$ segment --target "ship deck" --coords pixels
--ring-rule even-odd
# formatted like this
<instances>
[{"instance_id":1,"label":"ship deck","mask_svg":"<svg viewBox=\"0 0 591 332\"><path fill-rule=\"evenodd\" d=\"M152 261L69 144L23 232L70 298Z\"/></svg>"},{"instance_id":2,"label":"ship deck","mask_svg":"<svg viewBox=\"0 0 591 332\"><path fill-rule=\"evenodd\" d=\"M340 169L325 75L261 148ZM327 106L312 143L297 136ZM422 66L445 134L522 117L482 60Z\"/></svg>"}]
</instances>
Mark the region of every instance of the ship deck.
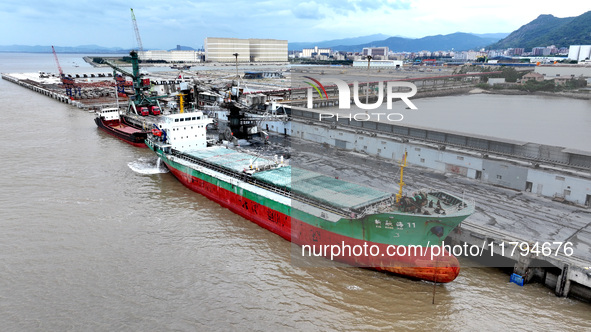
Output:
<instances>
[{"instance_id":1,"label":"ship deck","mask_svg":"<svg viewBox=\"0 0 591 332\"><path fill-rule=\"evenodd\" d=\"M275 162L270 160L259 158L253 155L222 147L208 147L210 148L186 151L184 153L194 158L202 160L232 171L239 172L249 169L249 165L252 163L254 168L255 163L260 168L269 167L276 164Z\"/></svg>"},{"instance_id":2,"label":"ship deck","mask_svg":"<svg viewBox=\"0 0 591 332\"><path fill-rule=\"evenodd\" d=\"M386 199L392 194L350 182L344 181L318 173L288 166L272 168L276 165L275 161L261 158L245 153L221 147L211 147L209 148L184 152L187 155L235 172L242 172L249 169L251 162L261 170L253 174L253 178L264 183L286 190L298 195L335 207L343 209L358 209Z\"/></svg>"},{"instance_id":3,"label":"ship deck","mask_svg":"<svg viewBox=\"0 0 591 332\"><path fill-rule=\"evenodd\" d=\"M391 196L391 193L381 191L354 183L344 181L331 177L310 171L287 166L270 170L259 172L254 174L254 178L263 182L277 186L292 192L335 207L347 209L359 209L363 207L386 199Z\"/></svg>"},{"instance_id":4,"label":"ship deck","mask_svg":"<svg viewBox=\"0 0 591 332\"><path fill-rule=\"evenodd\" d=\"M118 131L123 132L129 134L133 134L138 132L142 132L142 130L129 126L128 126L124 124L119 124L121 125L108 126Z\"/></svg>"}]
</instances>

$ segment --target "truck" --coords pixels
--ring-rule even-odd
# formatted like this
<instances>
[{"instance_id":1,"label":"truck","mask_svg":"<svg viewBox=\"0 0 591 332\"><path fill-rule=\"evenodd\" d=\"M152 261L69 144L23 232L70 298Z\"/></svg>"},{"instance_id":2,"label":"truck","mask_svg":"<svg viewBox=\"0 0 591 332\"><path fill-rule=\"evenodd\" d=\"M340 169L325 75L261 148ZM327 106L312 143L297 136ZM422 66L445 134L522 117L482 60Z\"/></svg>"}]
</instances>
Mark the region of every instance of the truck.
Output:
<instances>
[{"instance_id":1,"label":"truck","mask_svg":"<svg viewBox=\"0 0 591 332\"><path fill-rule=\"evenodd\" d=\"M139 110L139 112L141 116L145 116L149 115L148 107L140 107Z\"/></svg>"},{"instance_id":2,"label":"truck","mask_svg":"<svg viewBox=\"0 0 591 332\"><path fill-rule=\"evenodd\" d=\"M152 115L160 115L161 113L160 108L157 106L153 105L149 107L149 113Z\"/></svg>"}]
</instances>

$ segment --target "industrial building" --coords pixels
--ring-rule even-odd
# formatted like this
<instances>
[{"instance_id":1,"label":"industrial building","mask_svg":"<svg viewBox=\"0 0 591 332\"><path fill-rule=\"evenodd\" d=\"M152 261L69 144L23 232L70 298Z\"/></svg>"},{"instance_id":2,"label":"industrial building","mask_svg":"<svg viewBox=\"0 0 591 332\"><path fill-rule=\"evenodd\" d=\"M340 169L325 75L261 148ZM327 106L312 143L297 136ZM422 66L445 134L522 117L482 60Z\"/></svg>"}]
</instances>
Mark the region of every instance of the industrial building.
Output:
<instances>
[{"instance_id":1,"label":"industrial building","mask_svg":"<svg viewBox=\"0 0 591 332\"><path fill-rule=\"evenodd\" d=\"M586 60L590 60L591 58L591 45L571 45L569 48L568 59L580 61Z\"/></svg>"},{"instance_id":2,"label":"industrial building","mask_svg":"<svg viewBox=\"0 0 591 332\"><path fill-rule=\"evenodd\" d=\"M574 78L591 78L591 66L535 66L534 72L544 75L545 79L556 78L565 78L565 77L569 79Z\"/></svg>"},{"instance_id":3,"label":"industrial building","mask_svg":"<svg viewBox=\"0 0 591 332\"><path fill-rule=\"evenodd\" d=\"M174 50L170 51L160 50L150 50L148 51L139 52L139 58L142 60L163 60L169 62L200 62L202 58L201 53L193 50Z\"/></svg>"},{"instance_id":4,"label":"industrial building","mask_svg":"<svg viewBox=\"0 0 591 332\"><path fill-rule=\"evenodd\" d=\"M302 52L302 57L306 58L310 58L315 56L320 55L330 56L331 52L331 48L319 48L318 46L314 46L316 47L308 49L303 49Z\"/></svg>"},{"instance_id":5,"label":"industrial building","mask_svg":"<svg viewBox=\"0 0 591 332\"><path fill-rule=\"evenodd\" d=\"M389 47L366 47L368 48L363 48L363 55L366 56L379 57L383 59L387 59L389 51Z\"/></svg>"},{"instance_id":6,"label":"industrial building","mask_svg":"<svg viewBox=\"0 0 591 332\"><path fill-rule=\"evenodd\" d=\"M204 42L205 52L205 61L212 62L287 62L288 56L287 57L288 44L287 40L265 39L249 39L227 38L217 38L207 37Z\"/></svg>"}]
</instances>

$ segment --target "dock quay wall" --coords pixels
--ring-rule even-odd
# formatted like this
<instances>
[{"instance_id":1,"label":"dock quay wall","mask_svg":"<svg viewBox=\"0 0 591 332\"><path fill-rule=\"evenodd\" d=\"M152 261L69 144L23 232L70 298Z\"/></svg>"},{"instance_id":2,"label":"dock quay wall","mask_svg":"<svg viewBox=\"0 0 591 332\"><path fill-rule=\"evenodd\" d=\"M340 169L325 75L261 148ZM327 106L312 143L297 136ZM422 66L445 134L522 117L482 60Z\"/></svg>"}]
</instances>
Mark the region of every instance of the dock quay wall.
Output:
<instances>
[{"instance_id":1,"label":"dock quay wall","mask_svg":"<svg viewBox=\"0 0 591 332\"><path fill-rule=\"evenodd\" d=\"M75 106L81 107L81 103L77 101L70 99L67 95L54 92L40 87L35 85L24 82L16 78L9 75L2 74L2 79L16 84L44 95L56 100L67 104L71 104Z\"/></svg>"},{"instance_id":2,"label":"dock quay wall","mask_svg":"<svg viewBox=\"0 0 591 332\"><path fill-rule=\"evenodd\" d=\"M495 149L504 145L467 137L463 138L468 142L481 143L482 148L474 150L468 145L463 146L434 143L425 140L387 135L373 131L365 131L342 127L330 128L304 122L294 121L291 126L291 135L343 149L364 153L371 156L394 160L400 160L405 151L409 151L408 159L409 163L444 172L454 173L495 185L522 191L530 191L542 196L565 200L575 204L588 206L591 202L591 174L580 166L573 168L564 160L562 165L551 159L547 164L538 158L511 157L508 153L497 153ZM415 132L409 127L409 133L420 135L421 131ZM584 155L580 160L587 160Z\"/></svg>"},{"instance_id":3,"label":"dock quay wall","mask_svg":"<svg viewBox=\"0 0 591 332\"><path fill-rule=\"evenodd\" d=\"M591 270L589 262L575 257L562 254L554 255L542 255L536 256L531 253L525 253L518 250L515 256L511 256L511 246L507 243L531 243L529 239L518 238L513 235L487 227L484 227L465 221L446 238L446 243L453 245L461 245L477 246L481 248L493 248L494 256L498 261L499 256L504 260L514 263L513 272L523 277L525 283L536 281L553 290L557 297L574 297L591 303ZM492 257L489 251L483 257ZM502 250L500 243L506 244Z\"/></svg>"},{"instance_id":4,"label":"dock quay wall","mask_svg":"<svg viewBox=\"0 0 591 332\"><path fill-rule=\"evenodd\" d=\"M470 85L452 86L425 88L418 88L417 93L412 99L454 95L466 94L475 88L475 85L471 84ZM334 107L339 105L339 101L338 96L331 96L329 91L329 98L326 100L317 99L313 101L313 107L315 108ZM301 96L300 97L285 103L293 106L302 107L306 107L307 104L307 100ZM378 99L378 96L374 94L370 94L368 101L369 104L375 103ZM354 103L353 99L350 99L351 104Z\"/></svg>"},{"instance_id":5,"label":"dock quay wall","mask_svg":"<svg viewBox=\"0 0 591 332\"><path fill-rule=\"evenodd\" d=\"M293 107L291 113L293 124L288 128L268 128L273 131L323 143L343 149L364 153L371 156L399 161L404 151L409 151L408 161L417 165L445 172L451 172L492 184L517 190L534 192L539 195L568 201L580 205L591 206L591 153L553 146L480 136L468 136L456 133L370 121L359 121L342 117L335 121L318 121L318 113L305 109Z\"/></svg>"},{"instance_id":6,"label":"dock quay wall","mask_svg":"<svg viewBox=\"0 0 591 332\"><path fill-rule=\"evenodd\" d=\"M435 81L431 84L420 82L413 82L417 88L417 93L413 98L422 98L462 94L467 93L475 88L477 81ZM313 108L333 107L339 105L339 93L337 88L332 86L325 87L327 95L327 99L314 99L313 104ZM303 89L292 89L284 96L289 100L283 103L293 106L300 107L306 107L307 103L307 90ZM368 103L374 103L378 100L377 89L377 83L373 82L370 85L370 93L368 99ZM359 96L366 96L367 85L359 85ZM353 88L351 85L350 90L350 95L353 96ZM276 91L270 91L269 94L276 94ZM405 89L397 89L401 92L406 91ZM350 102L353 103L352 96ZM383 93L386 95L387 91Z\"/></svg>"},{"instance_id":7,"label":"dock quay wall","mask_svg":"<svg viewBox=\"0 0 591 332\"><path fill-rule=\"evenodd\" d=\"M291 111L291 121L264 121L260 124L265 130L333 146L341 149L354 151L377 157L396 161L400 160L404 152L408 151L408 162L438 171L454 173L495 185L521 191L533 192L538 195L589 207L591 203L591 153L552 146L486 137L468 136L455 133L369 121L357 121L346 118L340 118L336 121L317 121L317 113L293 107Z\"/></svg>"},{"instance_id":8,"label":"dock quay wall","mask_svg":"<svg viewBox=\"0 0 591 332\"><path fill-rule=\"evenodd\" d=\"M102 98L103 94L92 96L82 95L82 99L72 99L64 93L60 93L64 89L58 91L50 90L38 85L32 84L26 81L7 74L2 74L2 79L11 82L61 102L75 106L79 108L88 110L109 107L117 107L117 102L113 100L114 97L107 96L112 99L109 102L103 99L96 99L97 96ZM176 91L177 86L184 82L190 82L187 80L168 80L166 81L158 81L158 85L154 86L160 94L167 94ZM85 77L90 75L83 74L84 78ZM91 74L93 78L95 74Z\"/></svg>"},{"instance_id":9,"label":"dock quay wall","mask_svg":"<svg viewBox=\"0 0 591 332\"><path fill-rule=\"evenodd\" d=\"M369 90L369 102L373 103L377 100L380 86L384 95L388 94L388 89L394 89L394 92L409 92L409 87L395 86L388 88L390 82L411 83L416 87L417 92L414 98L430 97L466 93L475 88L483 77L502 73L499 71L492 72L444 75L437 73L426 76L409 77L399 74L395 75L379 74L362 78L358 76L345 74L335 77L348 83L350 96L357 92L359 96L366 96ZM301 87L300 82L304 82L309 77L303 75L311 75L316 77L322 82L324 78L329 82L322 87L326 98L318 98L313 101L315 108L338 106L339 102L339 88L330 81L335 73L316 70L312 68L297 68L292 71L291 80L293 84L291 88L276 90L246 92L245 95L252 94L262 94L270 96L281 97L284 103L294 106L303 107L307 106L307 94L313 89L305 85ZM358 83L356 92L352 80Z\"/></svg>"}]
</instances>

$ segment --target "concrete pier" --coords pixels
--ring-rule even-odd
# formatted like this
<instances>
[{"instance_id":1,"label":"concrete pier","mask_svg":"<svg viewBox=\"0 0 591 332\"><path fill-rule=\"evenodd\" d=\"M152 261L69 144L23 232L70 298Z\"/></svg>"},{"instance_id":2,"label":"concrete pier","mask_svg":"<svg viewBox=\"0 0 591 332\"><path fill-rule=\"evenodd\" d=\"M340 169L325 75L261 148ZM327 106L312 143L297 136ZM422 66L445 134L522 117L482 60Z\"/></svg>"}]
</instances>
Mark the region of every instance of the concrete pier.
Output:
<instances>
[{"instance_id":1,"label":"concrete pier","mask_svg":"<svg viewBox=\"0 0 591 332\"><path fill-rule=\"evenodd\" d=\"M481 226L468 220L448 236L450 243L461 245L465 243L483 248L493 248L493 253L487 251L483 256L490 257L489 262L500 257L505 259L505 268L513 264L513 272L523 277L526 283L537 281L554 290L556 296L563 297L572 296L591 302L591 260L577 257L573 255L566 255L563 250L557 250L559 242L564 244L576 236L588 236L588 229L566 235L565 237L553 239L556 244L551 246L549 255L526 253L518 247L512 256L513 243L527 243L531 249L535 243L533 237L520 236L491 227ZM487 265L487 260L482 258L483 263ZM575 289L571 289L571 285L576 285ZM503 243L505 248L500 248Z\"/></svg>"},{"instance_id":2,"label":"concrete pier","mask_svg":"<svg viewBox=\"0 0 591 332\"><path fill-rule=\"evenodd\" d=\"M65 93L64 89L59 89L55 88L55 84L45 84L31 80L29 77L33 74L2 74L2 79L19 85L23 87L51 98L63 103L69 104L85 110L109 107L116 107L116 97L103 96L104 92L102 92L94 97L78 99L71 98ZM110 95L115 93L113 88L113 91L108 93ZM57 78L51 78L54 80L57 82Z\"/></svg>"},{"instance_id":3,"label":"concrete pier","mask_svg":"<svg viewBox=\"0 0 591 332\"><path fill-rule=\"evenodd\" d=\"M78 106L80 103L70 99L67 95L48 90L43 88L23 81L10 75L6 74L2 74L2 79L3 79L39 93L61 102L68 104L72 104Z\"/></svg>"},{"instance_id":4,"label":"concrete pier","mask_svg":"<svg viewBox=\"0 0 591 332\"><path fill-rule=\"evenodd\" d=\"M46 79L41 79L32 73L26 73L24 74L2 74L2 79L19 85L64 103L70 104L86 110L117 106L117 98L115 95L115 87L87 87L83 84L101 84L107 82L112 82L112 74L75 74L76 78L89 78L96 79L93 81L80 83L82 91L81 96L77 96L73 99L66 95L64 89L56 87L60 79L54 76ZM182 84L187 84L193 80L187 79L171 79L171 75L156 73L151 78L153 83L152 91L161 95L175 93ZM127 97L120 97L119 104L127 104ZM51 83L46 82L51 80Z\"/></svg>"}]
</instances>

